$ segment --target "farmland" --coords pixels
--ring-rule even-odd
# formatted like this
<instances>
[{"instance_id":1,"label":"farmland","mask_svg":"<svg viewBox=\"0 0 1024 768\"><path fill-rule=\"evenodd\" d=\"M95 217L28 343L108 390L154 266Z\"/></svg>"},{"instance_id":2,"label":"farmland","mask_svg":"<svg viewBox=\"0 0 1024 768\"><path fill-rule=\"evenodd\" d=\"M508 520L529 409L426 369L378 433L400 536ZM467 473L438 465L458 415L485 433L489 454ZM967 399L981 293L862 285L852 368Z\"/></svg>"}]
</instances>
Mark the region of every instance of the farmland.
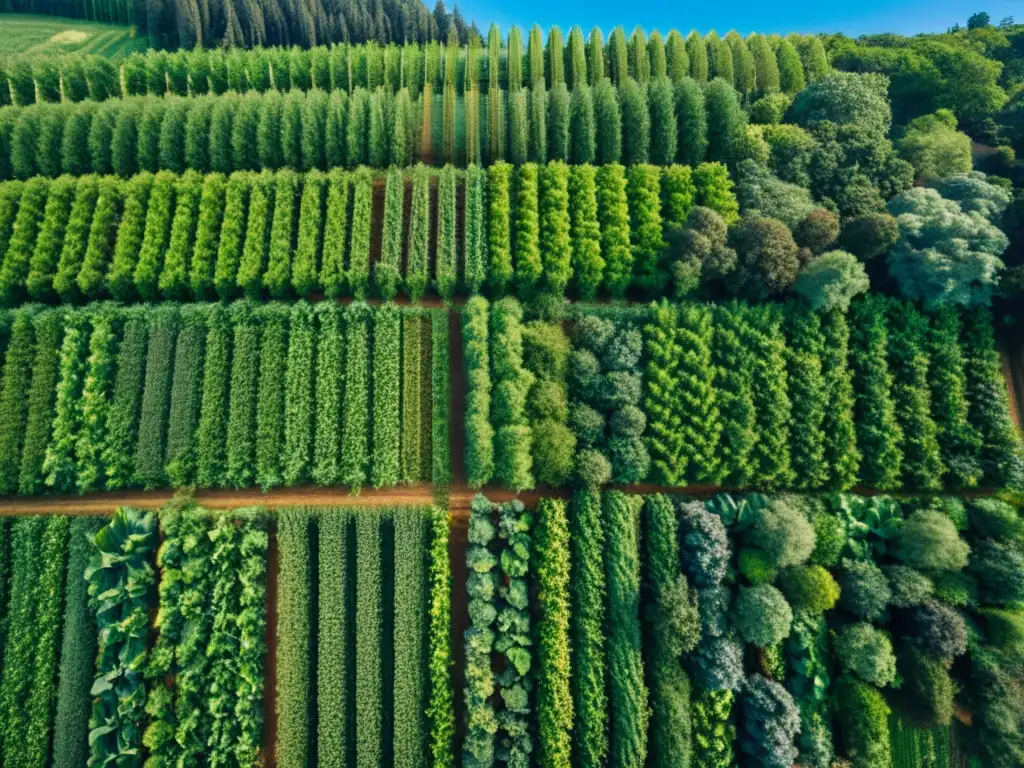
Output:
<instances>
[{"instance_id":1,"label":"farmland","mask_svg":"<svg viewBox=\"0 0 1024 768\"><path fill-rule=\"evenodd\" d=\"M0 762L5 766L192 766L408 768L1015 768L1024 763L1024 444L1020 424L1024 177L1020 117L1022 26L974 14L965 29L918 37L605 30L479 27L456 10L408 0L255 4L48 2L0 16L8 38L0 46Z\"/></svg>"},{"instance_id":2,"label":"farmland","mask_svg":"<svg viewBox=\"0 0 1024 768\"><path fill-rule=\"evenodd\" d=\"M93 22L76 19L62 19L51 16L5 13L0 18L5 34L0 46L0 55L16 54L53 55L72 53L95 55L111 59L121 58L135 51L144 51L148 46L148 41L144 36L140 37L126 26Z\"/></svg>"}]
</instances>

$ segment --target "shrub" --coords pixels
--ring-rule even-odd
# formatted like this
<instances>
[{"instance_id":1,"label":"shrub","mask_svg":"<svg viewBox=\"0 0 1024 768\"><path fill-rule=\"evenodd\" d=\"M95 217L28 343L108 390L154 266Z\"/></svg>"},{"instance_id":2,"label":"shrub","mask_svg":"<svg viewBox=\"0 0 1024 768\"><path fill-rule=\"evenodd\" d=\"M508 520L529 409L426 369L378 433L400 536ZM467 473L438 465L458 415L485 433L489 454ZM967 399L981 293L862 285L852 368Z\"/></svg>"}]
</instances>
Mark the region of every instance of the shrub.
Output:
<instances>
[{"instance_id":1,"label":"shrub","mask_svg":"<svg viewBox=\"0 0 1024 768\"><path fill-rule=\"evenodd\" d=\"M840 597L840 587L830 573L819 564L786 568L781 572L778 584L794 611L815 614L820 614L833 608Z\"/></svg>"},{"instance_id":2,"label":"shrub","mask_svg":"<svg viewBox=\"0 0 1024 768\"><path fill-rule=\"evenodd\" d=\"M822 354L822 371L827 387L827 402L823 430L828 437L825 447L825 453L830 469L830 482L835 488L846 489L852 487L857 478L861 457L857 444L855 413L854 377L848 361L849 345L849 327L844 314L835 309L824 314L822 321L822 329L825 342Z\"/></svg>"},{"instance_id":3,"label":"shrub","mask_svg":"<svg viewBox=\"0 0 1024 768\"><path fill-rule=\"evenodd\" d=\"M796 245L789 230L781 221L753 214L744 217L730 233L729 245L736 250L738 257L738 275L743 291L755 298L764 298L786 290L796 281L799 265Z\"/></svg>"},{"instance_id":4,"label":"shrub","mask_svg":"<svg viewBox=\"0 0 1024 768\"><path fill-rule=\"evenodd\" d=\"M572 274L569 208L569 168L563 163L554 162L540 169L538 190L539 198L539 245L543 268L543 282L546 290L556 295L564 293Z\"/></svg>"},{"instance_id":5,"label":"shrub","mask_svg":"<svg viewBox=\"0 0 1024 768\"><path fill-rule=\"evenodd\" d=\"M494 470L494 431L490 420L491 398L490 362L488 316L488 302L481 297L473 297L466 304L463 314L463 333L467 378L466 453L467 481L471 487L479 487L489 480Z\"/></svg>"},{"instance_id":6,"label":"shrub","mask_svg":"<svg viewBox=\"0 0 1024 768\"><path fill-rule=\"evenodd\" d=\"M700 502L680 504L680 527L683 556L683 569L698 588L714 586L721 581L726 572L730 557L729 540L724 526L718 516L706 511Z\"/></svg>"},{"instance_id":7,"label":"shrub","mask_svg":"<svg viewBox=\"0 0 1024 768\"><path fill-rule=\"evenodd\" d=\"M814 549L815 541L815 530L799 508L780 499L763 508L754 520L749 534L751 542L766 552L776 567L781 568L802 564L809 558Z\"/></svg>"},{"instance_id":8,"label":"shrub","mask_svg":"<svg viewBox=\"0 0 1024 768\"><path fill-rule=\"evenodd\" d=\"M829 469L825 456L827 437L822 428L826 417L827 401L827 383L822 374L822 361L825 341L818 314L796 306L790 306L786 308L784 321L789 355L787 371L793 418L790 441L792 464L797 486L804 488L823 487L828 481Z\"/></svg>"},{"instance_id":9,"label":"shrub","mask_svg":"<svg viewBox=\"0 0 1024 768\"><path fill-rule=\"evenodd\" d=\"M769 555L762 550L754 548L745 548L739 551L738 560L738 569L752 585L759 585L773 582L776 578L778 572Z\"/></svg>"},{"instance_id":10,"label":"shrub","mask_svg":"<svg viewBox=\"0 0 1024 768\"><path fill-rule=\"evenodd\" d=\"M855 674L864 681L880 687L885 687L894 681L896 674L896 660L890 639L886 634L865 622L845 626L838 634L835 645L835 652L845 672Z\"/></svg>"},{"instance_id":11,"label":"shrub","mask_svg":"<svg viewBox=\"0 0 1024 768\"><path fill-rule=\"evenodd\" d=\"M487 185L488 203L487 218L488 284L497 291L501 293L513 278L513 267L511 245L510 212L511 203L510 190L512 167L503 161L489 166L487 173Z\"/></svg>"},{"instance_id":12,"label":"shrub","mask_svg":"<svg viewBox=\"0 0 1024 768\"><path fill-rule=\"evenodd\" d=\"M345 266L345 250L346 234L349 228L348 204L349 196L349 178L344 172L334 169L328 174L327 181L328 188L319 280L326 296L335 299L341 295L346 283L347 277Z\"/></svg>"},{"instance_id":13,"label":"shrub","mask_svg":"<svg viewBox=\"0 0 1024 768\"><path fill-rule=\"evenodd\" d=\"M336 426L341 422L342 400L344 388L344 363L345 349L341 310L331 302L321 302L316 305L314 311L317 320L316 337L316 372L314 397L315 409L315 420L311 477L318 485L332 485L338 483L342 434Z\"/></svg>"},{"instance_id":14,"label":"shrub","mask_svg":"<svg viewBox=\"0 0 1024 768\"><path fill-rule=\"evenodd\" d=\"M781 327L782 316L780 307L776 305L750 307L747 316L749 323L744 326L749 335L740 341L753 351L754 369L763 373L752 377L751 394L758 437L750 454L753 476L762 487L787 486L793 482L790 447L790 427L792 403L789 397L786 364L787 351Z\"/></svg>"},{"instance_id":15,"label":"shrub","mask_svg":"<svg viewBox=\"0 0 1024 768\"><path fill-rule=\"evenodd\" d=\"M82 425L82 414L79 406L82 390L89 337L89 317L84 312L69 316L61 348L52 433L43 465L47 485L62 491L69 491L74 487L76 468L74 453L78 435Z\"/></svg>"},{"instance_id":16,"label":"shrub","mask_svg":"<svg viewBox=\"0 0 1024 768\"><path fill-rule=\"evenodd\" d=\"M168 305L152 311L149 318L149 338L145 368L145 381L141 400L134 477L136 483L146 488L156 488L166 483L165 467L166 437L173 366L173 356L178 327L178 314L176 306Z\"/></svg>"},{"instance_id":17,"label":"shrub","mask_svg":"<svg viewBox=\"0 0 1024 768\"><path fill-rule=\"evenodd\" d=\"M966 652L967 648L968 632L965 620L959 612L933 599L927 599L910 609L903 622L905 634L908 641L929 656L950 661Z\"/></svg>"},{"instance_id":18,"label":"shrub","mask_svg":"<svg viewBox=\"0 0 1024 768\"><path fill-rule=\"evenodd\" d=\"M374 265L374 281L380 295L386 300L393 298L397 293L400 277L402 254L402 237L404 233L402 218L404 210L405 181L401 171L393 167L387 174L385 190L384 217L381 245L381 260Z\"/></svg>"},{"instance_id":19,"label":"shrub","mask_svg":"<svg viewBox=\"0 0 1024 768\"><path fill-rule=\"evenodd\" d=\"M795 702L789 692L778 683L759 675L753 675L746 681L741 698L744 727L739 739L741 749L756 765L778 768L787 768L797 759L798 751L794 742L800 731L800 716Z\"/></svg>"},{"instance_id":20,"label":"shrub","mask_svg":"<svg viewBox=\"0 0 1024 768\"><path fill-rule=\"evenodd\" d=\"M732 635L723 635L718 637L704 638L691 658L691 668L696 683L704 692L719 691L731 691L741 689L744 677L743 664L743 644ZM697 735L698 721L694 716L695 745L701 741Z\"/></svg>"},{"instance_id":21,"label":"shrub","mask_svg":"<svg viewBox=\"0 0 1024 768\"><path fill-rule=\"evenodd\" d=\"M44 215L51 184L50 180L40 177L35 177L26 183L22 192L10 237L7 243L0 272L0 302L9 306L25 294L25 284L30 271L30 264L34 251L39 230L44 221Z\"/></svg>"},{"instance_id":22,"label":"shrub","mask_svg":"<svg viewBox=\"0 0 1024 768\"><path fill-rule=\"evenodd\" d=\"M894 543L893 554L907 565L924 570L961 570L967 565L970 548L968 544L961 539L952 521L942 513L929 510L919 510L911 515L900 527L898 537Z\"/></svg>"},{"instance_id":23,"label":"shrub","mask_svg":"<svg viewBox=\"0 0 1024 768\"><path fill-rule=\"evenodd\" d=\"M225 478L228 485L239 488L250 486L254 479L255 434L259 372L260 332L259 319L254 315L253 306L246 302L237 302L230 307L233 330L231 377L229 387L228 420L226 450L226 471Z\"/></svg>"},{"instance_id":24,"label":"shrub","mask_svg":"<svg viewBox=\"0 0 1024 768\"><path fill-rule=\"evenodd\" d=\"M931 579L913 568L901 565L893 565L882 568L888 578L891 594L890 604L899 608L907 608L919 605L925 602L934 593L934 585Z\"/></svg>"},{"instance_id":25,"label":"shrub","mask_svg":"<svg viewBox=\"0 0 1024 768\"><path fill-rule=\"evenodd\" d=\"M1024 557L1019 550L1010 545L994 541L977 541L971 554L969 571L978 581L982 598L986 603L1006 604L1021 601L1024 597Z\"/></svg>"},{"instance_id":26,"label":"shrub","mask_svg":"<svg viewBox=\"0 0 1024 768\"><path fill-rule=\"evenodd\" d=\"M309 479L313 455L314 423L314 308L303 301L294 305L290 311L287 358L284 373L285 381L282 465L282 479L286 485L296 485ZM320 375L331 376L330 372L322 371Z\"/></svg>"},{"instance_id":27,"label":"shrub","mask_svg":"<svg viewBox=\"0 0 1024 768\"><path fill-rule=\"evenodd\" d=\"M231 255L239 254L235 274L235 285L246 297L254 299L261 296L263 274L266 267L266 256L268 244L268 222L272 221L271 200L273 193L273 175L267 171L259 175L251 177L251 185L249 190L247 216L243 243L240 251L231 249Z\"/></svg>"},{"instance_id":28,"label":"shrub","mask_svg":"<svg viewBox=\"0 0 1024 768\"><path fill-rule=\"evenodd\" d=\"M476 293L481 289L487 279L487 244L485 236L485 225L486 173L477 165L471 165L466 171L466 209L464 227L465 249L465 287L471 293Z\"/></svg>"},{"instance_id":29,"label":"shrub","mask_svg":"<svg viewBox=\"0 0 1024 768\"><path fill-rule=\"evenodd\" d=\"M763 648L779 642L788 636L792 621L792 610L780 591L769 584L740 588L733 610L733 624L740 635L746 641Z\"/></svg>"},{"instance_id":30,"label":"shrub","mask_svg":"<svg viewBox=\"0 0 1024 768\"><path fill-rule=\"evenodd\" d=\"M606 165L599 168L596 175L597 189L598 217L601 234L601 252L605 260L605 286L613 297L621 298L631 283L633 268L633 254L630 244L630 216L625 169L618 165Z\"/></svg>"},{"instance_id":31,"label":"shrub","mask_svg":"<svg viewBox=\"0 0 1024 768\"><path fill-rule=\"evenodd\" d=\"M661 254L666 245L662 238L661 195L661 170L655 166L634 165L627 170L627 182L626 191L629 208L632 257L635 284L650 292L661 291L667 283L668 275L661 261Z\"/></svg>"},{"instance_id":32,"label":"shrub","mask_svg":"<svg viewBox=\"0 0 1024 768\"><path fill-rule=\"evenodd\" d=\"M6 495L14 492L19 486L19 470L24 442L28 410L27 397L30 392L29 387L33 380L33 310L23 309L15 313L5 354L5 363L0 381L0 434L4 435L0 443L0 492Z\"/></svg>"},{"instance_id":33,"label":"shrub","mask_svg":"<svg viewBox=\"0 0 1024 768\"><path fill-rule=\"evenodd\" d=\"M1019 539L1024 528L1024 524L1015 508L1006 502L991 498L970 499L968 508L969 514L970 527L978 536L1003 541L1014 541Z\"/></svg>"},{"instance_id":34,"label":"shrub","mask_svg":"<svg viewBox=\"0 0 1024 768\"><path fill-rule=\"evenodd\" d=\"M176 177L169 172L161 171L154 176L151 190L148 199L145 217L145 224L132 279L139 296L144 300L155 300L159 294L159 279L164 255L169 245L175 200Z\"/></svg>"},{"instance_id":35,"label":"shrub","mask_svg":"<svg viewBox=\"0 0 1024 768\"><path fill-rule=\"evenodd\" d=\"M888 718L891 711L882 695L876 688L845 674L837 683L834 700L838 702L837 711L845 753L857 768L884 768L892 763Z\"/></svg>"},{"instance_id":36,"label":"shrub","mask_svg":"<svg viewBox=\"0 0 1024 768\"><path fill-rule=\"evenodd\" d=\"M83 383L80 401L77 405L80 413L80 420L74 448L78 491L83 492L103 487L103 474L102 451L114 379L117 333L116 312L112 309L101 305L95 311L92 323L92 332L89 339L88 356L83 373Z\"/></svg>"},{"instance_id":37,"label":"shrub","mask_svg":"<svg viewBox=\"0 0 1024 768\"><path fill-rule=\"evenodd\" d=\"M840 605L858 617L870 621L877 619L883 612L891 597L888 581L879 567L870 561L860 561L843 558L838 579L841 590Z\"/></svg>"},{"instance_id":38,"label":"shrub","mask_svg":"<svg viewBox=\"0 0 1024 768\"><path fill-rule=\"evenodd\" d=\"M53 294L53 280L60 254L65 225L69 218L75 186L74 181L69 177L61 177L52 183L46 199L44 211L39 227L26 278L26 288L29 295L37 299L45 299Z\"/></svg>"},{"instance_id":39,"label":"shrub","mask_svg":"<svg viewBox=\"0 0 1024 768\"><path fill-rule=\"evenodd\" d=\"M846 251L830 251L813 259L801 270L793 287L793 291L804 298L812 309L829 311L835 309L845 312L848 308L852 299L869 288L869 280L862 264Z\"/></svg>"}]
</instances>

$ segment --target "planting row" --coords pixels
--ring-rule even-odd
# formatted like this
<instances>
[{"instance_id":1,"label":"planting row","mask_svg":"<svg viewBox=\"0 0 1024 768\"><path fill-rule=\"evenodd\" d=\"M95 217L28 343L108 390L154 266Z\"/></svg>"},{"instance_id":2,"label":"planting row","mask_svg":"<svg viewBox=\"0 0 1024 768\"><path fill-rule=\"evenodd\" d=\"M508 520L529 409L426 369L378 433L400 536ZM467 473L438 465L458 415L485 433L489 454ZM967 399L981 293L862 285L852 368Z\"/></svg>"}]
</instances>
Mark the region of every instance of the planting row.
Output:
<instances>
[{"instance_id":1,"label":"planting row","mask_svg":"<svg viewBox=\"0 0 1024 768\"><path fill-rule=\"evenodd\" d=\"M4 726L0 738L0 754L9 766L77 768L86 765L138 763L143 748L158 763L256 764L261 751L265 654L267 533L258 513L217 514L179 506L162 512L158 528L163 541L157 558L158 524L154 514L122 508L106 526L101 518L35 517L0 521L0 542L4 556L0 563L0 615L4 616L3 657L0 698Z\"/></svg>"},{"instance_id":2,"label":"planting row","mask_svg":"<svg viewBox=\"0 0 1024 768\"><path fill-rule=\"evenodd\" d=\"M701 82L720 77L746 95L780 91L794 93L829 70L828 60L820 38L793 34L784 39L753 34L744 39L734 31L722 38L714 31L703 37L693 31L686 39L674 29L664 38L656 30L648 38L639 26L628 39L622 27L614 29L606 43L596 27L585 41L581 28L573 27L566 41L558 27L553 27L546 38L536 24L530 31L524 48L521 30L514 26L504 41L499 28L492 24L485 45L476 37L466 46L459 46L455 36L446 46L436 42L419 45L340 44L307 49L278 47L243 50L238 47L134 53L117 62L95 55L71 55L60 57L14 56L0 64L0 104L95 100L140 95L202 95L214 93L299 89L346 90L382 87L393 93L407 87L415 98L424 88L440 90L449 84L460 91L502 89L512 91L544 81L547 87L593 85L606 76L618 85L629 76L641 83L667 75L675 83L689 76Z\"/></svg>"},{"instance_id":3,"label":"planting row","mask_svg":"<svg viewBox=\"0 0 1024 768\"><path fill-rule=\"evenodd\" d=\"M460 291L575 293L587 299L603 291L621 297L633 284L656 294L667 288L669 270L663 230L680 227L695 203L710 208L715 221L736 219L738 207L726 167L712 163L661 169L651 166L510 165L501 162L484 171L475 165L463 172L447 166L436 174L421 166L387 172L381 185L371 170L297 173L291 171L221 174L142 173L127 180L109 176L42 178L0 184L0 304L13 305L27 299L70 302L111 297L121 302L245 297L307 297L314 294L393 297L401 291L418 300L429 289L446 298Z\"/></svg>"},{"instance_id":4,"label":"planting row","mask_svg":"<svg viewBox=\"0 0 1024 768\"><path fill-rule=\"evenodd\" d=\"M517 502L498 506L480 497L474 502L466 557L470 628L465 634L467 729L463 765L493 765L497 755L519 766L534 760L548 768L591 765L727 768L739 762L761 768L828 768L840 763L862 768L901 766L951 767L951 749L995 768L1019 765L1024 757L1016 727L1021 715L1019 650L1024 638L1024 523L1017 508L1001 500L940 497L895 501L889 497L720 495L708 501L581 490L570 501L544 500L530 512Z\"/></svg>"},{"instance_id":5,"label":"planting row","mask_svg":"<svg viewBox=\"0 0 1024 768\"><path fill-rule=\"evenodd\" d=\"M477 90L458 94L452 86L436 97L430 91L413 98L405 87L396 94L379 87L372 91L361 87L352 92L312 90L189 97L131 97L117 100L0 108L0 179L69 173L116 173L125 177L139 170L230 171L285 167L304 170L338 167L408 165L415 159L429 163L536 162L562 160L574 163L698 163L704 160L732 161L748 142L743 131L746 121L736 90L719 79L702 86L689 77L676 84L663 77L641 86L630 78L616 88L608 79L569 90L564 84L547 91L542 83L508 94L495 90L483 97ZM778 122L789 100L784 96L773 122Z\"/></svg>"},{"instance_id":6,"label":"planting row","mask_svg":"<svg viewBox=\"0 0 1024 768\"><path fill-rule=\"evenodd\" d=\"M33 304L3 316L4 363L0 383L0 494L33 495L49 491L74 492L132 487L236 487L314 484L381 487L424 482L446 485L450 477L448 431L448 324L447 313L355 303L345 308L333 303L282 305L228 304L124 308L100 303L81 310L43 309Z\"/></svg>"},{"instance_id":7,"label":"planting row","mask_svg":"<svg viewBox=\"0 0 1024 768\"><path fill-rule=\"evenodd\" d=\"M442 510L413 508L367 509L282 510L278 519L279 565L276 665L277 685L276 764L281 765L440 767L453 765L454 716L451 671L451 601L448 518Z\"/></svg>"},{"instance_id":8,"label":"planting row","mask_svg":"<svg viewBox=\"0 0 1024 768\"><path fill-rule=\"evenodd\" d=\"M467 397L465 436L467 482L475 488L492 481L516 490L570 483L585 487L652 482L667 486L702 484L760 488L847 489L857 485L879 489L1024 488L1024 446L1010 412L1009 397L988 311L921 310L911 303L877 295L855 301L848 311L814 312L802 303L748 305L737 301L720 305L659 303L646 308L578 309L566 320L527 319L515 298L504 298L490 305L481 296L470 299L462 312Z\"/></svg>"}]
</instances>

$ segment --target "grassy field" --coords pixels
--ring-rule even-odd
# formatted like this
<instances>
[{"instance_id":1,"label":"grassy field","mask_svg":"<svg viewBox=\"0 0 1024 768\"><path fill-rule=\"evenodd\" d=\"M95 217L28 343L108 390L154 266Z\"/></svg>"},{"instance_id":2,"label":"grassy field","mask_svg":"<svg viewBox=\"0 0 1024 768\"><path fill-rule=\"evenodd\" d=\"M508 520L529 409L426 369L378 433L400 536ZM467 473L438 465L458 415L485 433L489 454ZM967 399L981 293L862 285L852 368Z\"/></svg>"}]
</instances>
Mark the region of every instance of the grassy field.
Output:
<instances>
[{"instance_id":1,"label":"grassy field","mask_svg":"<svg viewBox=\"0 0 1024 768\"><path fill-rule=\"evenodd\" d=\"M23 53L61 53L76 52L97 54L110 58L118 58L134 51L148 49L148 38L141 36L136 37L132 27L56 17L19 14L0 14L0 29L4 30L0 38L0 55Z\"/></svg>"}]
</instances>

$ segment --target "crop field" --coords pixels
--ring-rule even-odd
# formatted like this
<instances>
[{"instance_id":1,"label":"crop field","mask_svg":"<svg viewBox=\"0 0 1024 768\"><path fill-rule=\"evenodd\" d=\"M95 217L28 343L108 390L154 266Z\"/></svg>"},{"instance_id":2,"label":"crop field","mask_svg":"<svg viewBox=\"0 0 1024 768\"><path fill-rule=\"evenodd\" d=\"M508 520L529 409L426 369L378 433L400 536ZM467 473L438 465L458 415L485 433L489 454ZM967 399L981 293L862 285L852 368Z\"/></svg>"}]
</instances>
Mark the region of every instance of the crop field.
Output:
<instances>
[{"instance_id":1,"label":"crop field","mask_svg":"<svg viewBox=\"0 0 1024 768\"><path fill-rule=\"evenodd\" d=\"M307 768L1020 768L1024 763L1024 159L1024 25L979 13L939 34L865 36L497 26L421 0L210 0L11 0L0 15L0 764L5 768Z\"/></svg>"},{"instance_id":2,"label":"crop field","mask_svg":"<svg viewBox=\"0 0 1024 768\"><path fill-rule=\"evenodd\" d=\"M0 13L0 26L3 30L3 36L0 40L0 56L11 54L56 54L75 53L95 55L110 59L117 59L137 51L144 51L149 45L145 36L137 36L130 27L73 19L64 19L48 16Z\"/></svg>"}]
</instances>

